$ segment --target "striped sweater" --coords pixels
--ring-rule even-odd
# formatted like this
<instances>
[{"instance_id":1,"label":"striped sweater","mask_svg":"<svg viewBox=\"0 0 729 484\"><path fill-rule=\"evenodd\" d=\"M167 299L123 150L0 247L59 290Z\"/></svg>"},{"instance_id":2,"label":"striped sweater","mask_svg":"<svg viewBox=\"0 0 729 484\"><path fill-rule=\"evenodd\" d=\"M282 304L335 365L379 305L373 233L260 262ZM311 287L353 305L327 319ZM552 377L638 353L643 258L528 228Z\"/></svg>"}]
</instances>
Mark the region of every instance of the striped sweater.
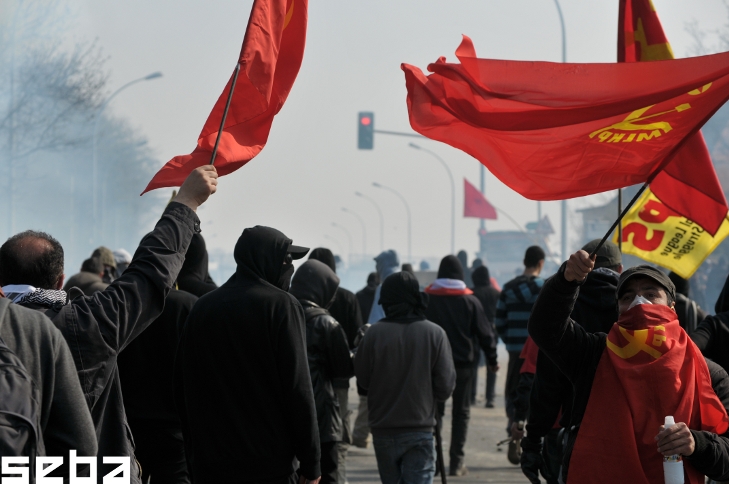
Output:
<instances>
[{"instance_id":1,"label":"striped sweater","mask_svg":"<svg viewBox=\"0 0 729 484\"><path fill-rule=\"evenodd\" d=\"M495 324L501 338L504 342L508 351L521 351L528 336L527 326L531 311L545 280L537 276L527 276L521 275L505 284L496 307Z\"/></svg>"}]
</instances>

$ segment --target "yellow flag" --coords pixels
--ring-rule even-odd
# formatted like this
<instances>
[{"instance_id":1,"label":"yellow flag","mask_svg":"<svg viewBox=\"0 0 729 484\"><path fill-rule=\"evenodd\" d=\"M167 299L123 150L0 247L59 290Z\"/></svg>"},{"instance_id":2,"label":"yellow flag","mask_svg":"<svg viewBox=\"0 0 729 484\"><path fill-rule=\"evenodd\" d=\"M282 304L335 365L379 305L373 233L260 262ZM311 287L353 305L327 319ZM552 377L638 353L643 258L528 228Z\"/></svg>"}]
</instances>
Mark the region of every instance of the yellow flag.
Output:
<instances>
[{"instance_id":1,"label":"yellow flag","mask_svg":"<svg viewBox=\"0 0 729 484\"><path fill-rule=\"evenodd\" d=\"M671 270L686 279L692 276L706 258L729 234L729 221L725 219L714 238L701 227L692 221L679 215L661 202L649 188L644 193L622 220L622 249L624 253L633 255ZM612 240L618 244L617 230Z\"/></svg>"}]
</instances>

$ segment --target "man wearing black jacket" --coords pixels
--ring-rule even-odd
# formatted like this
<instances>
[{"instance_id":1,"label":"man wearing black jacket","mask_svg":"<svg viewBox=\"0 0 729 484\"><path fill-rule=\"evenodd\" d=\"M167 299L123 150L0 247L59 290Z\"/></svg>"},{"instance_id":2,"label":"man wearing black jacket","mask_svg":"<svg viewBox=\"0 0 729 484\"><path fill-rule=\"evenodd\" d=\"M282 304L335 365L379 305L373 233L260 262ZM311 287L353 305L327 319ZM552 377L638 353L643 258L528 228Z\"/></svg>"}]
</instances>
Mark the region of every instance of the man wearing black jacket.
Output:
<instances>
[{"instance_id":1,"label":"man wearing black jacket","mask_svg":"<svg viewBox=\"0 0 729 484\"><path fill-rule=\"evenodd\" d=\"M324 263L309 259L297 271L293 278L290 293L299 300L303 308L306 321L306 339L308 359L316 406L321 452L321 464L322 484L346 483L346 478L339 469L340 461L340 447L344 434L344 426L339 402L333 386L334 379L348 379L354 375L353 362L346 336L341 326L327 310L338 293L339 277Z\"/></svg>"},{"instance_id":2,"label":"man wearing black jacket","mask_svg":"<svg viewBox=\"0 0 729 484\"><path fill-rule=\"evenodd\" d=\"M531 376L534 384L529 384L530 374L521 373L515 406L515 420L523 420L528 415L526 427L527 434L521 441L522 452L521 465L523 472L534 482L538 482L539 469L542 469L548 482L556 482L561 459L557 437L558 429L553 428L561 410L560 427L569 427L572 410L572 384L553 362L541 351L537 351L536 370ZM615 294L622 267L622 258L619 247L607 240L596 254L595 269L589 273L580 291L571 314L573 320L591 333L607 333L618 318ZM586 244L582 249L590 254L601 242L597 239Z\"/></svg>"},{"instance_id":3,"label":"man wearing black jacket","mask_svg":"<svg viewBox=\"0 0 729 484\"><path fill-rule=\"evenodd\" d=\"M292 260L302 258L309 249L292 245L292 241L276 229L258 226L244 230L233 251L237 266L235 274L218 289L200 298L191 311L178 348L175 372L175 399L182 423L188 467L195 484L223 484L244 482L295 483L297 479L293 465L294 457L300 462L301 479L317 482L320 476L320 450L316 411L307 359L304 312L296 298L287 292L294 269Z\"/></svg>"},{"instance_id":4,"label":"man wearing black jacket","mask_svg":"<svg viewBox=\"0 0 729 484\"><path fill-rule=\"evenodd\" d=\"M621 274L617 289L619 319L608 334L590 334L573 322L570 316L581 285L594 266L587 252L581 251L572 255L557 273L545 283L529 319L529 333L537 344L558 366L573 383L575 392L570 431L563 460L562 479L567 482L632 482L636 480L652 482L662 479L662 455L683 454L686 472L694 482L699 482L703 473L716 481L729 478L729 437L716 434L727 432L727 414L722 402L726 401L724 385L717 385L717 379L706 377L715 372L695 350L672 311L676 289L664 273L650 266L636 266ZM676 425L665 430L661 424L666 415L676 415ZM686 387L695 388L690 392L676 391Z\"/></svg>"},{"instance_id":5,"label":"man wearing black jacket","mask_svg":"<svg viewBox=\"0 0 729 484\"><path fill-rule=\"evenodd\" d=\"M474 342L478 342L485 353L488 366L494 371L498 368L496 356L496 337L491 324L486 317L481 303L465 285L463 269L460 262L455 256L449 255L442 259L435 282L424 289L430 298L425 317L445 329L451 346L456 374L456 385L453 393L452 426L450 452L450 475L463 476L468 472L464 464L464 451L470 414L470 398L474 375L474 361L480 354ZM443 417L445 410L445 402L439 402L439 415Z\"/></svg>"},{"instance_id":6,"label":"man wearing black jacket","mask_svg":"<svg viewBox=\"0 0 729 484\"><path fill-rule=\"evenodd\" d=\"M692 339L699 348L704 356L713 360L729 373L729 279L728 277L719 296L715 305L715 315L710 315L706 317L690 335Z\"/></svg>"},{"instance_id":7,"label":"man wearing black jacket","mask_svg":"<svg viewBox=\"0 0 729 484\"><path fill-rule=\"evenodd\" d=\"M0 247L0 285L12 302L44 312L61 332L70 348L98 437L98 454L102 456L133 456L133 445L126 420L116 358L129 343L147 328L162 312L166 295L172 287L183 262L192 235L200 230L200 223L194 211L216 190L217 172L213 166L204 166L193 171L184 182L176 198L169 204L154 230L143 238L128 269L103 291L71 299L63 290L63 250L59 243L47 234L29 231L13 236ZM98 480L118 466L100 463L98 469ZM131 483L140 483L136 460L131 458Z\"/></svg>"}]
</instances>

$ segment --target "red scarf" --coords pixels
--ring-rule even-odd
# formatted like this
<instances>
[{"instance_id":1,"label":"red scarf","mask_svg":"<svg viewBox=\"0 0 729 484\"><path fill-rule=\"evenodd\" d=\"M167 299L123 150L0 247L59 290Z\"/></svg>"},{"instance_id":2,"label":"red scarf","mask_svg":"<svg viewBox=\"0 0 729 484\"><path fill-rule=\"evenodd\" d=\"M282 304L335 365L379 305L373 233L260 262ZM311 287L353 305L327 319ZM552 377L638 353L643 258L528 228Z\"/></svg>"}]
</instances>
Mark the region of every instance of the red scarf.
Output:
<instances>
[{"instance_id":1,"label":"red scarf","mask_svg":"<svg viewBox=\"0 0 729 484\"><path fill-rule=\"evenodd\" d=\"M713 390L707 365L699 350L680 326L675 312L665 305L637 305L624 313L608 334L607 345L598 365L586 410L571 457L567 484L588 482L645 484L664 483L662 456L658 451L655 437L666 416L673 415L676 422L685 422L689 428L723 434L729 425L726 411ZM684 459L685 483L702 484L705 478Z\"/></svg>"}]
</instances>

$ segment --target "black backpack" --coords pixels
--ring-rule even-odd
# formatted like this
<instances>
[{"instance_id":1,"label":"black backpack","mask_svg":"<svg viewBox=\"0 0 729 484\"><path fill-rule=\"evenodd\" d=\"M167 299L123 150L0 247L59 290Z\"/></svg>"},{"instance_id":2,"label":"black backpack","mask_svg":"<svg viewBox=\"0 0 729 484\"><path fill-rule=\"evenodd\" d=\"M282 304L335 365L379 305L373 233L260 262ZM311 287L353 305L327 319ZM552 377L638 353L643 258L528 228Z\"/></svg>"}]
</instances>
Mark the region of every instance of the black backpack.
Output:
<instances>
[{"instance_id":1,"label":"black backpack","mask_svg":"<svg viewBox=\"0 0 729 484\"><path fill-rule=\"evenodd\" d=\"M39 390L19 358L5 343L0 337L0 400L0 456L26 456L30 458L30 469L31 482L34 482L35 466L35 457L39 455L45 455L45 448L40 427L40 405ZM4 321L9 301L0 299L0 328Z\"/></svg>"}]
</instances>

